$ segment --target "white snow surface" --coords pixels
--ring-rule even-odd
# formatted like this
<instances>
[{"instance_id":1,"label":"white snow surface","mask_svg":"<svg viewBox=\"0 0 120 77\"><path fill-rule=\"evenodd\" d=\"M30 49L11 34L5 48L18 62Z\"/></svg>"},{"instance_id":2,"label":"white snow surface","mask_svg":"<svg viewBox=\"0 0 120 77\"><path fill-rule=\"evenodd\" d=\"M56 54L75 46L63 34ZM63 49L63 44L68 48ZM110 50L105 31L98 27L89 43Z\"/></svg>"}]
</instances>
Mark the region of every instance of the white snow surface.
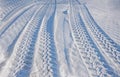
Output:
<instances>
[{"instance_id":1,"label":"white snow surface","mask_svg":"<svg viewBox=\"0 0 120 77\"><path fill-rule=\"evenodd\" d=\"M0 77L120 77L120 21L120 0L18 0L0 0Z\"/></svg>"}]
</instances>

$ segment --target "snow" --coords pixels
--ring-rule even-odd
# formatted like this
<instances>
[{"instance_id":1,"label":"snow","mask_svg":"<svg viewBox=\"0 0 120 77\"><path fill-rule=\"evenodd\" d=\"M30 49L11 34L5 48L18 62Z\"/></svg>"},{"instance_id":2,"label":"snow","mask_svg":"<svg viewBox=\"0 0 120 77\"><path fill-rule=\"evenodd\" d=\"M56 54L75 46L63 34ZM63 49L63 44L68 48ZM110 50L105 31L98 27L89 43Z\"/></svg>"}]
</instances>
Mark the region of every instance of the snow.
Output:
<instances>
[{"instance_id":1,"label":"snow","mask_svg":"<svg viewBox=\"0 0 120 77\"><path fill-rule=\"evenodd\" d=\"M13 0L0 0L0 77L120 77L120 21L119 23L120 17L120 0L19 0L21 1Z\"/></svg>"},{"instance_id":2,"label":"snow","mask_svg":"<svg viewBox=\"0 0 120 77\"><path fill-rule=\"evenodd\" d=\"M103 30L106 31L106 32L114 41L120 45L120 29L119 31L120 27L120 21L119 23L120 17L120 0L104 0L106 1L102 0L99 1L95 0L90 0L92 1L85 0L86 4L87 2L86 6L87 5L89 9L91 14L92 14L93 17Z\"/></svg>"}]
</instances>

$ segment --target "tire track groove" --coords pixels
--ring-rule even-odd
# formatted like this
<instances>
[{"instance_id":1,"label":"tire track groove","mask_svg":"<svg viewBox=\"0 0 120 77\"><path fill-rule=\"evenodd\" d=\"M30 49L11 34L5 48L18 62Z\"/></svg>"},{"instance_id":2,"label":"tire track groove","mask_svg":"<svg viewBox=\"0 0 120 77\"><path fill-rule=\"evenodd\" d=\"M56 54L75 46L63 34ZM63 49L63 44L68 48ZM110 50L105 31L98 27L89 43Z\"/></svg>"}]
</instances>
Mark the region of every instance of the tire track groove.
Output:
<instances>
[{"instance_id":1,"label":"tire track groove","mask_svg":"<svg viewBox=\"0 0 120 77\"><path fill-rule=\"evenodd\" d=\"M116 70L117 74L119 74L120 72L119 67L120 69L120 46L113 41L99 26L95 21L89 12L89 11L85 5L82 5L81 9L82 9L83 14L85 18L85 20L88 24L89 26L86 27L89 29L90 29L92 35L96 40L96 41L102 50L103 56L107 58L106 59L113 69Z\"/></svg>"},{"instance_id":2,"label":"tire track groove","mask_svg":"<svg viewBox=\"0 0 120 77\"><path fill-rule=\"evenodd\" d=\"M74 41L75 41L80 54L83 61L88 71L90 76L93 77L101 76L104 77L112 77L117 76L114 72L113 70L105 60L104 58L97 47L96 46L90 36L81 18L79 14L75 9L73 5L71 8L73 7L73 10L71 11L73 14L70 14L71 24L71 29L73 33ZM74 10L74 13L73 12Z\"/></svg>"},{"instance_id":3,"label":"tire track groove","mask_svg":"<svg viewBox=\"0 0 120 77\"><path fill-rule=\"evenodd\" d=\"M36 50L35 55L37 55L34 59L35 63L34 61L34 67L36 68L33 68L34 70L31 75L31 77L59 77L59 69L58 65L57 56L55 44L54 39L54 32L53 34L54 30L53 24L54 22L54 17L55 13L56 5L50 4L49 2L49 7L46 13L44 18L43 19L41 27L38 38L38 42L36 46Z\"/></svg>"},{"instance_id":4,"label":"tire track groove","mask_svg":"<svg viewBox=\"0 0 120 77\"><path fill-rule=\"evenodd\" d=\"M34 49L38 33L41 23L43 17L45 12L45 9L47 9L47 6L42 6L42 8L38 8L38 9L35 13L33 17L29 23L30 24L27 24L24 30L19 39L18 39L14 49L13 53L8 62L6 65L6 69L1 73L4 74L4 72L8 71L6 75L2 75L5 77L29 77L32 66L34 51ZM13 61L11 62L9 64L9 61ZM7 66L8 65L10 66Z\"/></svg>"}]
</instances>

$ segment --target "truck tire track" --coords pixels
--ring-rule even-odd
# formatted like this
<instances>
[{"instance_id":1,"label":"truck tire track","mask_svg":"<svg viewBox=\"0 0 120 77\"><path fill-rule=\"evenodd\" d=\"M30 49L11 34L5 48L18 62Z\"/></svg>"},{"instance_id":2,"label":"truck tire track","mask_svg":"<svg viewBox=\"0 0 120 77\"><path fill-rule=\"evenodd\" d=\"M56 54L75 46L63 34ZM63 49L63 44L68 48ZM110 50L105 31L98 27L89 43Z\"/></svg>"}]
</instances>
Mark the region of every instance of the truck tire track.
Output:
<instances>
[{"instance_id":1,"label":"truck tire track","mask_svg":"<svg viewBox=\"0 0 120 77\"><path fill-rule=\"evenodd\" d=\"M38 33L41 23L43 17L45 12L46 12L47 6L48 5L43 6L42 8L38 8L38 9L34 15L34 16L29 23L25 28L19 39L18 39L14 49L13 53L10 58L5 67L3 68L7 68L2 71L2 76L7 77L29 77L31 68L32 68L33 57L35 56L33 56L34 52L34 48L38 34ZM4 73L6 72L7 72L5 76Z\"/></svg>"},{"instance_id":2,"label":"truck tire track","mask_svg":"<svg viewBox=\"0 0 120 77\"><path fill-rule=\"evenodd\" d=\"M95 39L98 44L98 46L103 50L101 52L111 66L115 71L116 69L117 74L119 74L120 76L120 68L119 70L120 66L120 46L111 39L99 26L95 21L89 12L86 6L84 5L83 4L81 8L83 13L83 14L85 18L85 20L89 26L86 27L90 30L90 31L92 35Z\"/></svg>"},{"instance_id":3,"label":"truck tire track","mask_svg":"<svg viewBox=\"0 0 120 77\"><path fill-rule=\"evenodd\" d=\"M1 61L0 59L0 65L6 61L10 56L11 55L15 44L21 33L24 29L24 28L29 21L29 18L30 20L35 10L35 7L34 7L25 12L22 16L17 19L19 20L17 20L6 30L4 34L0 36L0 48L1 52L0 50L1 54L2 54L6 57L5 60L4 59L4 61ZM17 23L21 22L20 23L20 24ZM2 67L1 65L0 67Z\"/></svg>"},{"instance_id":4,"label":"truck tire track","mask_svg":"<svg viewBox=\"0 0 120 77\"><path fill-rule=\"evenodd\" d=\"M117 76L115 77L119 76L115 74L114 71L105 60L104 58L97 47L94 43L89 34L79 14L76 10L74 10L75 9L73 5L71 8L73 7L73 9L71 12L74 14L71 14L70 15L71 29L73 33L74 40L76 43L76 45L79 50L79 52L83 61L83 62L85 65L87 69L90 76L93 77L101 76L104 77L113 77ZM72 12L74 11L74 13Z\"/></svg>"},{"instance_id":5,"label":"truck tire track","mask_svg":"<svg viewBox=\"0 0 120 77\"><path fill-rule=\"evenodd\" d=\"M51 3L55 1L53 0L50 4L49 2L49 7L46 13L44 18L43 19L43 23L42 23L38 38L38 45L37 43L36 48L35 55L38 55L35 57L34 64L34 69L33 67L34 70L31 75L31 77L59 77L59 68L58 64L57 57L56 49L54 39L54 17L55 13L56 5L52 4Z\"/></svg>"},{"instance_id":6,"label":"truck tire track","mask_svg":"<svg viewBox=\"0 0 120 77\"><path fill-rule=\"evenodd\" d=\"M31 6L23 10L20 11L23 11L19 13L18 11L18 15L17 15L9 21L5 22L5 25L4 23L1 27L0 25L0 36L13 24L18 18L19 20L19 16L20 17L27 11L34 6Z\"/></svg>"}]
</instances>

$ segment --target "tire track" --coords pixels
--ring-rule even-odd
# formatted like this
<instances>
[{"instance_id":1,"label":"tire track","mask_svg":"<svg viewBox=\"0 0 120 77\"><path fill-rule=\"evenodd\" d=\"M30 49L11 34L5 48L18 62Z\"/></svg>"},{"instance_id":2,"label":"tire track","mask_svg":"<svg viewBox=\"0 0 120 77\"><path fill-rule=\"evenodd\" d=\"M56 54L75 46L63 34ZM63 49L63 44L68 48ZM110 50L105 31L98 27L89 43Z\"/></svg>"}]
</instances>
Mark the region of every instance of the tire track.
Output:
<instances>
[{"instance_id":1,"label":"tire track","mask_svg":"<svg viewBox=\"0 0 120 77\"><path fill-rule=\"evenodd\" d=\"M117 73L118 74L120 75L120 68L119 70L120 66L120 46L111 39L99 26L94 20L90 13L89 12L89 11L85 5L82 5L81 10L82 8L83 15L85 19L86 23L87 21L88 26L87 27L92 35L95 39L95 40L100 48L101 50L101 52L106 59L110 65Z\"/></svg>"},{"instance_id":2,"label":"tire track","mask_svg":"<svg viewBox=\"0 0 120 77\"><path fill-rule=\"evenodd\" d=\"M10 10L13 9L14 6L8 6L10 7L6 6L5 7L3 6L0 7L2 8L3 7L3 11L1 13L1 20L0 18L1 22L5 17L6 15L13 11L14 10Z\"/></svg>"},{"instance_id":3,"label":"tire track","mask_svg":"<svg viewBox=\"0 0 120 77\"><path fill-rule=\"evenodd\" d=\"M15 21L4 33L4 35L3 33L0 37L0 48L1 52L0 50L1 54L2 55L3 55L5 59L4 62L1 58L0 61L0 65L6 61L12 53L14 46L21 33L26 25L29 21L29 18L30 20L34 12L36 7L32 7L32 8L25 12L22 16L18 18L19 19ZM21 22L20 23L20 24L17 23ZM0 66L1 67L2 67L4 66Z\"/></svg>"},{"instance_id":4,"label":"tire track","mask_svg":"<svg viewBox=\"0 0 120 77\"><path fill-rule=\"evenodd\" d=\"M34 6L31 6L29 7L22 10L21 10L20 14L18 11L18 15L16 12L17 16L16 14L15 17L13 16L14 17L9 20L11 21L4 22L6 23L1 26L0 27L0 37L3 33L4 34L5 31L18 19L20 18L18 17L20 17L27 11Z\"/></svg>"},{"instance_id":5,"label":"tire track","mask_svg":"<svg viewBox=\"0 0 120 77\"><path fill-rule=\"evenodd\" d=\"M29 77L31 71L34 54L34 48L38 34L38 33L41 23L43 17L45 12L46 12L47 6L48 5L44 6L43 7L38 9L35 13L33 17L29 23L27 25L17 41L17 42L14 49L13 53L10 58L5 67L3 68L5 68L2 72L1 76L8 77ZM5 71L6 73L4 76Z\"/></svg>"},{"instance_id":6,"label":"tire track","mask_svg":"<svg viewBox=\"0 0 120 77\"><path fill-rule=\"evenodd\" d=\"M90 76L93 77L101 76L102 77L118 77L114 72L114 71L105 60L104 58L97 47L96 46L90 36L81 18L78 12L76 11L78 10L73 10L75 9L74 6L72 6L71 5L71 7L72 11L71 11L73 14L70 14L71 29L73 33L73 37L77 47L81 56L82 60L86 67ZM72 10L72 7L74 8ZM74 11L74 13L72 12Z\"/></svg>"},{"instance_id":7,"label":"tire track","mask_svg":"<svg viewBox=\"0 0 120 77\"><path fill-rule=\"evenodd\" d=\"M17 39L18 38L17 35L18 37L20 32L21 33L28 22L29 20L32 16L34 12L36 7L35 6L33 7L27 11L20 17L17 19L19 20L17 20L11 25L10 26L4 33L4 35L3 33L0 37L0 44L4 44L1 46L6 46L6 51L8 47L8 51L10 51L8 46L10 46L10 50L12 45L13 47L13 43L12 43L14 39L14 43L15 41L15 37ZM19 24L18 25L19 22L23 22ZM28 16L28 14L29 14L29 15Z\"/></svg>"},{"instance_id":8,"label":"tire track","mask_svg":"<svg viewBox=\"0 0 120 77\"><path fill-rule=\"evenodd\" d=\"M25 9L31 6L34 6L36 4L34 3L30 4L24 5L18 7L15 9L14 9L6 15L5 16L1 21L4 22L2 21L7 21L8 20L12 17L16 15L14 14L17 13L21 10Z\"/></svg>"},{"instance_id":9,"label":"tire track","mask_svg":"<svg viewBox=\"0 0 120 77\"><path fill-rule=\"evenodd\" d=\"M54 4L50 4L55 1L52 0L49 4L49 7L46 13L44 18L43 19L41 27L38 38L38 43L37 41L35 55L37 55L34 59L34 63L33 67L34 66L33 70L34 70L31 75L31 77L59 77L59 69L58 65L57 56L55 44L54 39L54 18L56 7L56 5Z\"/></svg>"},{"instance_id":10,"label":"tire track","mask_svg":"<svg viewBox=\"0 0 120 77\"><path fill-rule=\"evenodd\" d=\"M25 1L16 1L18 2L13 1L12 3L7 1L5 1L9 3L6 3L6 4L2 6L2 5L0 6L4 8L3 12L1 13L2 17L2 21L6 20L8 16L12 13L17 9L21 9L20 8L25 6L25 4L26 6ZM3 4L5 3L3 2L2 2Z\"/></svg>"}]
</instances>

